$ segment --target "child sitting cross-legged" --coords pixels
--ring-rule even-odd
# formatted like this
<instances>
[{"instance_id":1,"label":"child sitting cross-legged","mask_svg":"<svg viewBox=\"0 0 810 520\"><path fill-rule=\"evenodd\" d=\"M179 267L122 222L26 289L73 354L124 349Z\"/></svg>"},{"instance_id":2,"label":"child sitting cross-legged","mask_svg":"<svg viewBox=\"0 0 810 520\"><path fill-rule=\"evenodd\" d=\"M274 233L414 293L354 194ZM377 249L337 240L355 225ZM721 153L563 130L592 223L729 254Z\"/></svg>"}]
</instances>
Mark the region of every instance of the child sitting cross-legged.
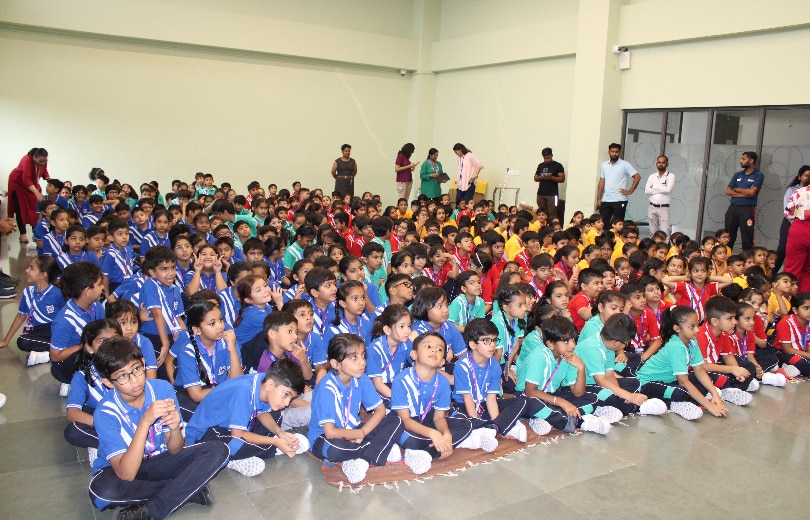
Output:
<instances>
[{"instance_id":1,"label":"child sitting cross-legged","mask_svg":"<svg viewBox=\"0 0 810 520\"><path fill-rule=\"evenodd\" d=\"M280 452L291 458L306 451L310 445L304 436L283 431L276 420L280 411L288 406L293 399L303 391L304 381L300 367L291 360L281 359L270 366L266 373L249 374L228 380L214 388L199 405L186 429L187 442L190 447L194 443L213 441L222 446L226 446L230 453L228 467L247 477L256 476L265 470L265 460Z\"/></svg>"},{"instance_id":2,"label":"child sitting cross-legged","mask_svg":"<svg viewBox=\"0 0 810 520\"><path fill-rule=\"evenodd\" d=\"M115 337L102 342L92 359L105 386L111 389L100 401L93 416L99 441L98 456L93 465L93 477L88 488L94 505L101 510L114 506L125 507L119 514L119 518L134 519L165 518L188 502L206 505L213 504L213 496L207 484L225 465L228 459L228 448L222 444L204 442L184 447L183 425L173 388L167 381L146 379L140 349L129 339Z\"/></svg>"},{"instance_id":3,"label":"child sitting cross-legged","mask_svg":"<svg viewBox=\"0 0 810 520\"><path fill-rule=\"evenodd\" d=\"M329 371L316 386L312 401L312 415L310 420L308 436L314 456L333 462L342 462L341 468L350 483L357 483L364 479L370 465L384 466L387 461L396 462L401 461L401 452L396 443L402 433L403 423L401 417L394 413L387 414L381 398L366 374L365 347L363 338L353 334L339 333L330 339L327 352ZM361 422L359 415L361 405L372 414L365 423Z\"/></svg>"}]
</instances>

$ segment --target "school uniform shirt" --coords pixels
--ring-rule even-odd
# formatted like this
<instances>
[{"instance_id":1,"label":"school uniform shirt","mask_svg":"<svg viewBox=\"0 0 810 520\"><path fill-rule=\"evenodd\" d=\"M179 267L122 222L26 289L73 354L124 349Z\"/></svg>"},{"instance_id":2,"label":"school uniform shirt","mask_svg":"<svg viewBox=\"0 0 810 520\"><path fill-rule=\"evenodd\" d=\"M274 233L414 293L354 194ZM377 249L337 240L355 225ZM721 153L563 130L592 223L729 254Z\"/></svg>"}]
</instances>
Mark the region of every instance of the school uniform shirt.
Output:
<instances>
[{"instance_id":1,"label":"school uniform shirt","mask_svg":"<svg viewBox=\"0 0 810 520\"><path fill-rule=\"evenodd\" d=\"M82 251L78 254L74 255L68 252L64 252L55 257L60 269L63 270L69 265L81 261L90 262L100 267L101 267L101 262L97 255L88 251Z\"/></svg>"},{"instance_id":2,"label":"school uniform shirt","mask_svg":"<svg viewBox=\"0 0 810 520\"><path fill-rule=\"evenodd\" d=\"M156 400L173 399L176 410L180 409L173 387L169 382L161 380L146 379L144 385L144 402L142 407L137 408L127 404L116 389L112 389L102 398L93 415L94 423L99 439L98 456L92 467L94 474L110 465L110 459L124 454L128 449L142 416ZM144 449L144 458L160 454L168 451L165 435L170 430L158 420L150 426ZM179 429L175 434L180 434Z\"/></svg>"},{"instance_id":3,"label":"school uniform shirt","mask_svg":"<svg viewBox=\"0 0 810 520\"><path fill-rule=\"evenodd\" d=\"M585 320L579 315L579 311L583 309L592 307L593 303L583 292L579 292L569 300L568 309L571 315L571 318L573 323L579 332L581 332L585 324Z\"/></svg>"},{"instance_id":4,"label":"school uniform shirt","mask_svg":"<svg viewBox=\"0 0 810 520\"><path fill-rule=\"evenodd\" d=\"M144 363L144 368L147 370L157 370L156 353L153 345L151 341L140 333L137 333L132 340L137 345L141 351Z\"/></svg>"},{"instance_id":5,"label":"school uniform shirt","mask_svg":"<svg viewBox=\"0 0 810 520\"><path fill-rule=\"evenodd\" d=\"M233 328L234 321L238 315L241 308L241 301L234 295L234 286L230 286L225 289L217 292L220 303L220 309L227 328L228 327Z\"/></svg>"},{"instance_id":6,"label":"school uniform shirt","mask_svg":"<svg viewBox=\"0 0 810 520\"><path fill-rule=\"evenodd\" d=\"M702 356L706 362L716 364L722 364L721 357L733 353L733 347L727 333L720 333L719 337L713 334L708 323L705 323L699 327L697 340Z\"/></svg>"},{"instance_id":7,"label":"school uniform shirt","mask_svg":"<svg viewBox=\"0 0 810 520\"><path fill-rule=\"evenodd\" d=\"M464 404L464 395L469 394L476 405L479 418L485 406L485 402L489 394L499 394L501 389L501 369L498 362L493 358L487 358L483 367L476 363L470 351L456 362L453 373L454 379L454 385L452 395L453 402Z\"/></svg>"},{"instance_id":8,"label":"school uniform shirt","mask_svg":"<svg viewBox=\"0 0 810 520\"><path fill-rule=\"evenodd\" d=\"M542 298L544 295L548 286L553 280L550 278L544 281L537 281L536 277L532 277L529 283L534 290L538 300Z\"/></svg>"},{"instance_id":9,"label":"school uniform shirt","mask_svg":"<svg viewBox=\"0 0 810 520\"><path fill-rule=\"evenodd\" d=\"M380 244L384 248L382 268L386 270L386 273L391 260L392 255L392 251L390 241L381 239L380 237L375 237L370 241Z\"/></svg>"},{"instance_id":10,"label":"school uniform shirt","mask_svg":"<svg viewBox=\"0 0 810 520\"><path fill-rule=\"evenodd\" d=\"M53 320L51 342L51 346L54 350L61 351L68 347L75 346L80 344L81 335L83 330L88 323L105 317L104 308L100 302L95 302L89 306L87 312L83 309L71 298L57 313Z\"/></svg>"},{"instance_id":11,"label":"school uniform shirt","mask_svg":"<svg viewBox=\"0 0 810 520\"><path fill-rule=\"evenodd\" d=\"M432 266L427 266L423 269L421 274L429 278L440 288L444 286L447 282L452 268L449 262L446 262L440 269L436 269Z\"/></svg>"},{"instance_id":12,"label":"school uniform shirt","mask_svg":"<svg viewBox=\"0 0 810 520\"><path fill-rule=\"evenodd\" d=\"M754 329L753 333L756 338L762 340L767 340L767 333L764 320L762 318L759 314L756 314L754 318ZM778 341L776 347L779 348Z\"/></svg>"},{"instance_id":13,"label":"school uniform shirt","mask_svg":"<svg viewBox=\"0 0 810 520\"><path fill-rule=\"evenodd\" d=\"M92 211L82 216L82 226L86 229L94 225L96 225L99 220L103 215L103 212L96 213Z\"/></svg>"},{"instance_id":14,"label":"school uniform shirt","mask_svg":"<svg viewBox=\"0 0 810 520\"><path fill-rule=\"evenodd\" d=\"M200 273L200 290L210 290L216 292L216 272L212 271L209 275L203 272ZM185 276L184 283L187 288L193 278L195 273L194 269L190 269L185 272ZM223 271L222 274L223 279L227 284L227 274Z\"/></svg>"},{"instance_id":15,"label":"school uniform shirt","mask_svg":"<svg viewBox=\"0 0 810 520\"><path fill-rule=\"evenodd\" d=\"M238 344L244 344L263 332L263 325L265 317L272 312L272 308L268 303L261 307L254 305L246 306L242 312L242 318L235 330L236 337Z\"/></svg>"},{"instance_id":16,"label":"school uniform shirt","mask_svg":"<svg viewBox=\"0 0 810 520\"><path fill-rule=\"evenodd\" d=\"M133 266L134 254L131 246L127 246L120 248L113 244L109 247L101 261L102 274L108 277L110 283L121 283L127 278L133 274Z\"/></svg>"},{"instance_id":17,"label":"school uniform shirt","mask_svg":"<svg viewBox=\"0 0 810 520\"><path fill-rule=\"evenodd\" d=\"M81 216L90 211L89 201L86 199L80 204L77 203L74 198L68 199L68 205L69 209L73 209L80 216Z\"/></svg>"},{"instance_id":18,"label":"school uniform shirt","mask_svg":"<svg viewBox=\"0 0 810 520\"><path fill-rule=\"evenodd\" d=\"M416 369L412 366L399 373L394 379L392 386L391 407L392 411L403 409L408 410L409 416L416 419L422 423L429 412L434 411L450 411L451 397L450 384L446 377L436 371L431 379L426 382L421 380L417 374Z\"/></svg>"},{"instance_id":19,"label":"school uniform shirt","mask_svg":"<svg viewBox=\"0 0 810 520\"><path fill-rule=\"evenodd\" d=\"M70 389L67 399L66 408L82 410L87 408L94 410L97 408L98 404L110 389L102 383L101 377L92 362L87 369L75 371L71 380ZM87 384L86 371L89 371L91 384Z\"/></svg>"},{"instance_id":20,"label":"school uniform shirt","mask_svg":"<svg viewBox=\"0 0 810 520\"><path fill-rule=\"evenodd\" d=\"M507 240L505 244L505 255L509 261L514 260L517 255L524 249L524 247L518 236L514 235Z\"/></svg>"},{"instance_id":21,"label":"school uniform shirt","mask_svg":"<svg viewBox=\"0 0 810 520\"><path fill-rule=\"evenodd\" d=\"M747 331L741 334L736 329L734 333L729 335L729 339L731 343L731 350L732 354L745 357L748 354L753 354L756 349L756 339L754 331Z\"/></svg>"},{"instance_id":22,"label":"school uniform shirt","mask_svg":"<svg viewBox=\"0 0 810 520\"><path fill-rule=\"evenodd\" d=\"M775 292L771 292L767 304L767 312L770 314L776 314L779 309L779 305L778 298L781 298L785 306L787 313L790 313L791 307L789 299L784 296L777 296Z\"/></svg>"},{"instance_id":23,"label":"school uniform shirt","mask_svg":"<svg viewBox=\"0 0 810 520\"><path fill-rule=\"evenodd\" d=\"M518 339L525 335L525 331L519 324L519 319L512 319L509 325L515 333L510 333L507 327L506 320L507 319L502 311L493 309L491 322L498 328L498 340L497 349L502 350L501 364L505 364Z\"/></svg>"},{"instance_id":24,"label":"school uniform shirt","mask_svg":"<svg viewBox=\"0 0 810 520\"><path fill-rule=\"evenodd\" d=\"M412 330L421 335L426 332L438 332L444 339L448 348L457 356L463 353L467 347L461 334L456 327L446 322L441 325L438 330L434 329L428 321L424 320L416 320L413 324Z\"/></svg>"},{"instance_id":25,"label":"school uniform shirt","mask_svg":"<svg viewBox=\"0 0 810 520\"><path fill-rule=\"evenodd\" d=\"M201 401L186 428L186 444L191 445L201 439L210 427L220 427L229 430L252 431L256 422L258 415L272 411L270 405L260 399L261 388L264 377L263 373L245 375L224 381L215 388ZM234 438L228 443L231 453L235 453L244 443L243 439Z\"/></svg>"},{"instance_id":26,"label":"school uniform shirt","mask_svg":"<svg viewBox=\"0 0 810 520\"><path fill-rule=\"evenodd\" d=\"M272 287L277 286L281 286L283 279L286 275L284 261L280 258L276 259L275 261L271 261L269 258L265 257L265 261L270 268L270 277L268 281L268 285Z\"/></svg>"},{"instance_id":27,"label":"school uniform shirt","mask_svg":"<svg viewBox=\"0 0 810 520\"><path fill-rule=\"evenodd\" d=\"M146 253L150 248L158 246L163 246L171 248L171 244L168 232L162 237L159 236L156 230L152 230L145 234L140 246L140 256L144 257Z\"/></svg>"},{"instance_id":28,"label":"school uniform shirt","mask_svg":"<svg viewBox=\"0 0 810 520\"><path fill-rule=\"evenodd\" d=\"M347 237L347 245L349 250L352 255L360 259L362 255L362 248L366 243L366 239L362 235L356 234L352 234Z\"/></svg>"},{"instance_id":29,"label":"school uniform shirt","mask_svg":"<svg viewBox=\"0 0 810 520\"><path fill-rule=\"evenodd\" d=\"M334 319L336 310L336 302L330 302L325 309L320 308L315 302L311 295L303 295L301 299L308 301L313 306L313 317L314 321L313 326L313 333L323 336L326 332Z\"/></svg>"},{"instance_id":30,"label":"school uniform shirt","mask_svg":"<svg viewBox=\"0 0 810 520\"><path fill-rule=\"evenodd\" d=\"M688 375L690 369L703 364L704 360L700 348L694 339L687 346L677 335L673 335L662 347L641 366L636 375L642 386L648 382L674 383L679 375Z\"/></svg>"},{"instance_id":31,"label":"school uniform shirt","mask_svg":"<svg viewBox=\"0 0 810 520\"><path fill-rule=\"evenodd\" d=\"M701 290L696 289L692 282L677 282L675 288L671 293L677 296L675 305L691 307L697 313L699 322L706 319L704 306L710 297L720 294L717 283L706 283Z\"/></svg>"},{"instance_id":32,"label":"school uniform shirt","mask_svg":"<svg viewBox=\"0 0 810 520\"><path fill-rule=\"evenodd\" d=\"M602 234L593 227L591 227L585 235L583 243L586 247L589 245L595 245L595 239Z\"/></svg>"},{"instance_id":33,"label":"school uniform shirt","mask_svg":"<svg viewBox=\"0 0 810 520\"><path fill-rule=\"evenodd\" d=\"M659 301L658 310L653 310L648 304L647 308L654 317L659 328L659 333L662 323L662 315L664 311L668 308L672 306L672 304L666 301L663 298Z\"/></svg>"},{"instance_id":34,"label":"school uniform shirt","mask_svg":"<svg viewBox=\"0 0 810 520\"><path fill-rule=\"evenodd\" d=\"M231 359L227 344L224 339L216 341L211 355L199 336L195 338L197 345L197 353L191 342L188 331L180 335L172 348L178 352L176 363L177 369L174 385L178 387L187 388L195 386L206 387L200 376L200 365L207 374L210 387L215 387L228 379ZM242 349L237 347L237 354Z\"/></svg>"},{"instance_id":35,"label":"school uniform shirt","mask_svg":"<svg viewBox=\"0 0 810 520\"><path fill-rule=\"evenodd\" d=\"M521 366L525 366L526 360L533 351L539 348L546 348L545 344L541 336L539 331L536 329L527 334L521 344L521 348L516 361L517 368L520 370Z\"/></svg>"},{"instance_id":36,"label":"school uniform shirt","mask_svg":"<svg viewBox=\"0 0 810 520\"><path fill-rule=\"evenodd\" d=\"M37 327L35 326L49 325L53 322L56 316L66 303L63 295L60 289L52 285L48 285L43 291L37 291L35 285L24 288L18 308L18 313L27 316L26 326Z\"/></svg>"},{"instance_id":37,"label":"school uniform shirt","mask_svg":"<svg viewBox=\"0 0 810 520\"><path fill-rule=\"evenodd\" d=\"M283 258L283 264L286 269L292 270L295 263L303 258L303 249L296 240L290 246L286 248Z\"/></svg>"},{"instance_id":38,"label":"school uniform shirt","mask_svg":"<svg viewBox=\"0 0 810 520\"><path fill-rule=\"evenodd\" d=\"M603 376L610 372L615 372L616 368L615 363L615 353L606 347L601 335L597 334L583 340L579 340L575 348L574 353L582 360L586 370L586 384L591 385L597 384L593 376Z\"/></svg>"},{"instance_id":39,"label":"school uniform shirt","mask_svg":"<svg viewBox=\"0 0 810 520\"><path fill-rule=\"evenodd\" d=\"M141 298L141 290L145 280L141 272L138 272L121 283L113 292L117 299L121 300L124 299L129 300L137 306L140 304Z\"/></svg>"},{"instance_id":40,"label":"school uniform shirt","mask_svg":"<svg viewBox=\"0 0 810 520\"><path fill-rule=\"evenodd\" d=\"M553 393L562 388L576 384L578 369L561 358L559 360L555 359L551 350L547 348L535 349L526 359L524 366L518 365L516 391L524 392L527 383L535 384L539 390L549 393Z\"/></svg>"},{"instance_id":41,"label":"school uniform shirt","mask_svg":"<svg viewBox=\"0 0 810 520\"><path fill-rule=\"evenodd\" d=\"M384 268L381 267L372 273L367 266L363 266L364 276L364 282L372 285L378 288L378 292L382 286L381 281L384 282L387 278L387 274Z\"/></svg>"},{"instance_id":42,"label":"school uniform shirt","mask_svg":"<svg viewBox=\"0 0 810 520\"><path fill-rule=\"evenodd\" d=\"M151 225L147 220L147 225L145 229L142 229L138 226L131 222L129 226L130 236L130 240L129 245L134 247L137 246L142 246L145 235L149 233L152 229ZM143 251L141 251L141 255L143 255Z\"/></svg>"},{"instance_id":43,"label":"school uniform shirt","mask_svg":"<svg viewBox=\"0 0 810 520\"><path fill-rule=\"evenodd\" d=\"M646 347L653 341L661 338L660 329L657 317L649 307L645 307L645 309L636 316L629 314L636 326L637 333L631 341L630 345L636 353L643 353Z\"/></svg>"},{"instance_id":44,"label":"school uniform shirt","mask_svg":"<svg viewBox=\"0 0 810 520\"><path fill-rule=\"evenodd\" d=\"M398 344L393 354L391 352L386 334L374 339L369 345L367 351L366 374L369 378L380 378L384 384L390 385L397 374L401 372L410 361L410 353L412 349L412 342L409 340Z\"/></svg>"},{"instance_id":45,"label":"school uniform shirt","mask_svg":"<svg viewBox=\"0 0 810 520\"><path fill-rule=\"evenodd\" d=\"M738 285L744 289L748 288L748 284L746 275L741 275L732 278L732 283L738 284Z\"/></svg>"},{"instance_id":46,"label":"school uniform shirt","mask_svg":"<svg viewBox=\"0 0 810 520\"><path fill-rule=\"evenodd\" d=\"M464 327L473 319L485 317L485 304L483 299L479 296L476 297L471 305L468 299L464 294L460 294L449 304L449 316L448 320L460 326Z\"/></svg>"},{"instance_id":47,"label":"school uniform shirt","mask_svg":"<svg viewBox=\"0 0 810 520\"><path fill-rule=\"evenodd\" d=\"M810 322L806 323L804 326L800 325L795 314L792 314L780 320L776 327L776 339L775 346L781 350L785 344L789 345L795 349L807 352L808 342L810 338Z\"/></svg>"},{"instance_id":48,"label":"school uniform shirt","mask_svg":"<svg viewBox=\"0 0 810 520\"><path fill-rule=\"evenodd\" d=\"M370 319L363 314L358 316L355 324L350 324L342 313L339 324L335 326L333 322L329 322L326 330L322 337L323 344L328 346L329 342L335 335L343 333L355 334L367 341L371 336L371 331L373 324Z\"/></svg>"},{"instance_id":49,"label":"school uniform shirt","mask_svg":"<svg viewBox=\"0 0 810 520\"><path fill-rule=\"evenodd\" d=\"M519 265L527 275L527 276L531 277L531 260L532 256L528 251L524 249L519 253L515 256L513 260L519 264Z\"/></svg>"},{"instance_id":50,"label":"school uniform shirt","mask_svg":"<svg viewBox=\"0 0 810 520\"><path fill-rule=\"evenodd\" d=\"M283 303L287 304L286 303L293 299L295 299L295 295L298 290L300 284L295 284L283 292L282 297ZM302 297L308 296L305 293Z\"/></svg>"},{"instance_id":51,"label":"school uniform shirt","mask_svg":"<svg viewBox=\"0 0 810 520\"><path fill-rule=\"evenodd\" d=\"M40 218L33 230L33 233L35 241L43 241L43 247L38 247L37 251L39 257L43 254L44 242L46 236L50 231L50 226L47 220Z\"/></svg>"},{"instance_id":52,"label":"school uniform shirt","mask_svg":"<svg viewBox=\"0 0 810 520\"><path fill-rule=\"evenodd\" d=\"M371 301L372 305L376 307L380 307L383 303L380 293L380 289L384 289L384 285L379 288L373 285L372 283L363 281L366 288L366 295L367 299Z\"/></svg>"},{"instance_id":53,"label":"school uniform shirt","mask_svg":"<svg viewBox=\"0 0 810 520\"><path fill-rule=\"evenodd\" d=\"M181 292L185 292L187 286L186 279L189 274L193 277L194 268L192 263L189 263L189 268L187 269L183 268L179 263L176 263L176 275L174 284Z\"/></svg>"},{"instance_id":54,"label":"school uniform shirt","mask_svg":"<svg viewBox=\"0 0 810 520\"><path fill-rule=\"evenodd\" d=\"M382 399L368 376L364 374L359 378L352 378L347 386L342 382L335 371L330 370L315 387L312 398L308 437L311 447L324 432L324 424L332 423L336 428L347 429L355 429L361 425L359 414L361 403L367 411L372 411L382 404Z\"/></svg>"},{"instance_id":55,"label":"school uniform shirt","mask_svg":"<svg viewBox=\"0 0 810 520\"><path fill-rule=\"evenodd\" d=\"M64 245L66 238L66 234L57 235L54 231L49 231L43 238L43 254L54 257L56 260L62 253L62 246Z\"/></svg>"},{"instance_id":56,"label":"school uniform shirt","mask_svg":"<svg viewBox=\"0 0 810 520\"><path fill-rule=\"evenodd\" d=\"M179 323L185 311L180 291L176 286L165 286L160 282L153 278L148 278L144 283L141 290L141 299L144 307L148 312L152 309L160 309L164 319L166 332L171 336L177 334L181 329ZM141 324L141 330L144 334L157 335L159 334L154 320L146 321Z\"/></svg>"}]
</instances>

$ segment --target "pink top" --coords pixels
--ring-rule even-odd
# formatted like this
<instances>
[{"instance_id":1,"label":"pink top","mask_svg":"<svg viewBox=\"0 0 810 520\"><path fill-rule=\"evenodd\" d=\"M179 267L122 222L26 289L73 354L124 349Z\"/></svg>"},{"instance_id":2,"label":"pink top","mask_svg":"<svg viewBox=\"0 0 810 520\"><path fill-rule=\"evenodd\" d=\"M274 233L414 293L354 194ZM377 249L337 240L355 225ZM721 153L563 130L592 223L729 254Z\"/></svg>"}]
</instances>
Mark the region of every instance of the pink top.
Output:
<instances>
[{"instance_id":1,"label":"pink top","mask_svg":"<svg viewBox=\"0 0 810 520\"><path fill-rule=\"evenodd\" d=\"M464 191L468 190L474 181L474 177L477 169L483 168L479 160L470 151L468 153L458 158L458 168L455 180L458 189Z\"/></svg>"}]
</instances>

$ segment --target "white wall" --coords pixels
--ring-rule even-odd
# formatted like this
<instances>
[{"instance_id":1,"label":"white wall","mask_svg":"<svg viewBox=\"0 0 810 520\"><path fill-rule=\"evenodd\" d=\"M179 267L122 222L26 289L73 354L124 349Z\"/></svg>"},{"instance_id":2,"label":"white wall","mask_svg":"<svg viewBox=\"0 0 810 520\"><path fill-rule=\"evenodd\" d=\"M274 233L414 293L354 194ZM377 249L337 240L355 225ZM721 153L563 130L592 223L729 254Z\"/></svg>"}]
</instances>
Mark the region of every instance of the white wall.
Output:
<instances>
[{"instance_id":1,"label":"white wall","mask_svg":"<svg viewBox=\"0 0 810 520\"><path fill-rule=\"evenodd\" d=\"M359 165L358 188L383 193L393 185L393 163L397 150L406 141L405 127L391 122L407 120L409 81L396 73L168 51L140 46L100 43L0 31L0 63L15 74L0 74L0 167L9 172L31 146L46 147L50 153L49 171L58 178L85 179L91 167L99 166L123 182L138 183L158 178L164 188L172 178L190 179L197 170L211 171L219 182L227 180L243 189L251 179L287 186L296 178L309 185L330 188L333 184L328 172L344 141L350 143Z\"/></svg>"}]
</instances>

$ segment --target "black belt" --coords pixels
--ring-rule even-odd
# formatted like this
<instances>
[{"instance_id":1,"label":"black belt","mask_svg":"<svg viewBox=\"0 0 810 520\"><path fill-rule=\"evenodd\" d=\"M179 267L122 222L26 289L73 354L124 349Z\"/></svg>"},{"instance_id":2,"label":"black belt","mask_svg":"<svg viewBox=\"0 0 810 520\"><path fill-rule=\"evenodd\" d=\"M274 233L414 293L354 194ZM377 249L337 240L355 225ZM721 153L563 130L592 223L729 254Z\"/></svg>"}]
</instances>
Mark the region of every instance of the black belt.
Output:
<instances>
[{"instance_id":1,"label":"black belt","mask_svg":"<svg viewBox=\"0 0 810 520\"><path fill-rule=\"evenodd\" d=\"M659 205L652 203L650 203L650 206L652 206L656 208L666 208L670 207L670 204L663 204Z\"/></svg>"}]
</instances>

